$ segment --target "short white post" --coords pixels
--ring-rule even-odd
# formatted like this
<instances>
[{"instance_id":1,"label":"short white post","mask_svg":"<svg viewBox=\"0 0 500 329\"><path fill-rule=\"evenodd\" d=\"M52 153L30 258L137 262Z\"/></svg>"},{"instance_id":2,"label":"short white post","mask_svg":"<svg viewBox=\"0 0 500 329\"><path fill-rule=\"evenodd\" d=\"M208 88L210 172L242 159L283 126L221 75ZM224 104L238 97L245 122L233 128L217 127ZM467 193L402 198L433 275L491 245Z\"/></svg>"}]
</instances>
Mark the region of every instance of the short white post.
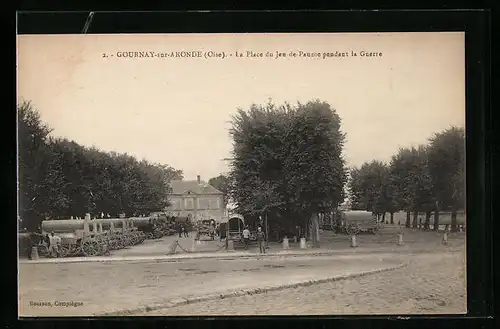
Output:
<instances>
[{"instance_id":1,"label":"short white post","mask_svg":"<svg viewBox=\"0 0 500 329\"><path fill-rule=\"evenodd\" d=\"M93 233L97 233L97 222L95 221L93 221L92 225L93 223Z\"/></svg>"},{"instance_id":2,"label":"short white post","mask_svg":"<svg viewBox=\"0 0 500 329\"><path fill-rule=\"evenodd\" d=\"M357 246L356 236L355 235L351 235L351 244L350 246L354 248L354 247L358 247Z\"/></svg>"},{"instance_id":3,"label":"short white post","mask_svg":"<svg viewBox=\"0 0 500 329\"><path fill-rule=\"evenodd\" d=\"M70 216L70 219L73 220L73 216Z\"/></svg>"},{"instance_id":4,"label":"short white post","mask_svg":"<svg viewBox=\"0 0 500 329\"><path fill-rule=\"evenodd\" d=\"M284 237L283 242L283 249L286 250L290 249L289 244L288 238L286 237Z\"/></svg>"},{"instance_id":5,"label":"short white post","mask_svg":"<svg viewBox=\"0 0 500 329\"><path fill-rule=\"evenodd\" d=\"M102 222L99 222L98 226L100 226L98 228L100 233L104 232L103 231L103 227Z\"/></svg>"},{"instance_id":6,"label":"short white post","mask_svg":"<svg viewBox=\"0 0 500 329\"><path fill-rule=\"evenodd\" d=\"M227 251L229 252L234 251L234 244L233 240L227 240Z\"/></svg>"},{"instance_id":7,"label":"short white post","mask_svg":"<svg viewBox=\"0 0 500 329\"><path fill-rule=\"evenodd\" d=\"M397 245L401 246L404 245L403 237L403 233L401 232L399 232L398 235L398 241Z\"/></svg>"},{"instance_id":8,"label":"short white post","mask_svg":"<svg viewBox=\"0 0 500 329\"><path fill-rule=\"evenodd\" d=\"M301 238L300 241L300 249L307 249L306 239L305 238Z\"/></svg>"},{"instance_id":9,"label":"short white post","mask_svg":"<svg viewBox=\"0 0 500 329\"><path fill-rule=\"evenodd\" d=\"M114 226L114 222L112 220L110 223L110 231L113 232L114 232L115 228Z\"/></svg>"},{"instance_id":10,"label":"short white post","mask_svg":"<svg viewBox=\"0 0 500 329\"><path fill-rule=\"evenodd\" d=\"M195 240L193 240L192 247L191 248L191 252L195 252L196 250L196 244L197 244Z\"/></svg>"},{"instance_id":11,"label":"short white post","mask_svg":"<svg viewBox=\"0 0 500 329\"><path fill-rule=\"evenodd\" d=\"M443 245L447 245L448 244L447 237L447 231L445 231L443 235L442 242Z\"/></svg>"}]
</instances>

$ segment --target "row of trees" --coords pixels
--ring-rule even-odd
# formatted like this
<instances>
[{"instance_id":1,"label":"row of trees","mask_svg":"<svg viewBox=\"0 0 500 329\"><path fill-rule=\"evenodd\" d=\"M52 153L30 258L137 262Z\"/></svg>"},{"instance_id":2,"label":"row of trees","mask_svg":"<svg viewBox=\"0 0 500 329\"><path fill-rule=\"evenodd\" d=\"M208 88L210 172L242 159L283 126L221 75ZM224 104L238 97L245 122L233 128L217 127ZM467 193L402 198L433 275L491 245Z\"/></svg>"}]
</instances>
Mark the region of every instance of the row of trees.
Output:
<instances>
[{"instance_id":1,"label":"row of trees","mask_svg":"<svg viewBox=\"0 0 500 329\"><path fill-rule=\"evenodd\" d=\"M270 101L265 106L253 105L247 111L239 109L232 122L233 156L230 173L226 185L229 197L236 203L238 212L248 218L268 218L277 227L311 226L311 234L313 245L318 242L318 215L335 209L344 199L344 186L347 180L347 171L342 154L345 136L341 129L341 120L336 112L329 104L318 100L294 106L287 104L278 106Z\"/></svg>"},{"instance_id":2,"label":"row of trees","mask_svg":"<svg viewBox=\"0 0 500 329\"><path fill-rule=\"evenodd\" d=\"M432 212L434 212L434 229L439 229L439 211L451 211L451 230L457 230L457 210L464 210L465 200L465 129L458 127L452 127L434 135L429 141L429 144L408 148L401 148L392 158L388 164L378 161L365 162L361 167L350 169L349 190L352 209L372 211L385 217L385 213L391 213L391 223L393 223L393 213L402 210L407 212L406 227L416 226L418 213L426 213L425 228L428 229ZM410 219L413 212L413 223Z\"/></svg>"},{"instance_id":3,"label":"row of trees","mask_svg":"<svg viewBox=\"0 0 500 329\"><path fill-rule=\"evenodd\" d=\"M83 216L86 212L95 215L103 213L113 216L123 213L130 215L143 214L164 209L168 204L169 180L182 178L182 171L163 165L140 161L129 155L101 151L95 148L87 148L66 139L50 137L51 129L42 122L38 113L27 101L18 106L18 133L19 197L20 216L23 221L22 226L29 230L35 230L44 218L56 218L74 216Z\"/></svg>"}]
</instances>

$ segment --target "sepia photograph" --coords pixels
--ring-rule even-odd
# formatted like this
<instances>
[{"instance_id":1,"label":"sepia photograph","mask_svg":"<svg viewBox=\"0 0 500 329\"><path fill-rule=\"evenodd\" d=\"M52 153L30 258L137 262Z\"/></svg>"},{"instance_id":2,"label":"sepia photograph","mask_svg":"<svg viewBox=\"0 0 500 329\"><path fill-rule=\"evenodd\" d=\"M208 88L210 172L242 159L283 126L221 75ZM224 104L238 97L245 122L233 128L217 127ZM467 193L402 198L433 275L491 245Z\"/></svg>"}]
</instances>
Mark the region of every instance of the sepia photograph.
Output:
<instances>
[{"instance_id":1,"label":"sepia photograph","mask_svg":"<svg viewBox=\"0 0 500 329\"><path fill-rule=\"evenodd\" d=\"M395 32L387 33L302 33L17 35L18 317L350 315L423 315L467 314L465 156L465 32Z\"/></svg>"}]
</instances>

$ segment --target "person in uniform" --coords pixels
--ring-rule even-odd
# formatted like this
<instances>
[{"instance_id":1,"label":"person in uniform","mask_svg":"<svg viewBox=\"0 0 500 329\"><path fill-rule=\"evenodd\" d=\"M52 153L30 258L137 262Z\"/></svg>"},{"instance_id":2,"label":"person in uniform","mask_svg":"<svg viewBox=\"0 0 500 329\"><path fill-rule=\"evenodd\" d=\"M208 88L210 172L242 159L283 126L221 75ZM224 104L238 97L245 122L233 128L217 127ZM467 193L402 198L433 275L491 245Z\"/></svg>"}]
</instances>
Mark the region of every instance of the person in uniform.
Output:
<instances>
[{"instance_id":1,"label":"person in uniform","mask_svg":"<svg viewBox=\"0 0 500 329\"><path fill-rule=\"evenodd\" d=\"M60 237L55 236L53 231L52 233L51 231L51 235L49 238L49 253L52 257L55 253L56 257L59 257L60 251L59 252L60 240L61 240Z\"/></svg>"},{"instance_id":2,"label":"person in uniform","mask_svg":"<svg viewBox=\"0 0 500 329\"><path fill-rule=\"evenodd\" d=\"M250 230L249 232L248 226L246 226L242 233L243 235L243 239L245 250L249 249L248 248L250 235Z\"/></svg>"},{"instance_id":3,"label":"person in uniform","mask_svg":"<svg viewBox=\"0 0 500 329\"><path fill-rule=\"evenodd\" d=\"M257 240L259 248L260 253L265 253L265 233L263 232L261 227L259 225L257 233Z\"/></svg>"}]
</instances>

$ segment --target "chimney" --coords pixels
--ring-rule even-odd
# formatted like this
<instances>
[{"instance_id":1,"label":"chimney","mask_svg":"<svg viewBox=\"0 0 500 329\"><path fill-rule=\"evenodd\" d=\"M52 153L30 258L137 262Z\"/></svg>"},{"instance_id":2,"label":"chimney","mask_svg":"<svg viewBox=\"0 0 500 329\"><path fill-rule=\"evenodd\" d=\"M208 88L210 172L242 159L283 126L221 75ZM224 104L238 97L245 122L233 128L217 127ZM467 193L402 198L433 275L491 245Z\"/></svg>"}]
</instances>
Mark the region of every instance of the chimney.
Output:
<instances>
[{"instance_id":1,"label":"chimney","mask_svg":"<svg viewBox=\"0 0 500 329\"><path fill-rule=\"evenodd\" d=\"M201 184L201 180L200 175L197 175L197 183L200 184Z\"/></svg>"}]
</instances>

